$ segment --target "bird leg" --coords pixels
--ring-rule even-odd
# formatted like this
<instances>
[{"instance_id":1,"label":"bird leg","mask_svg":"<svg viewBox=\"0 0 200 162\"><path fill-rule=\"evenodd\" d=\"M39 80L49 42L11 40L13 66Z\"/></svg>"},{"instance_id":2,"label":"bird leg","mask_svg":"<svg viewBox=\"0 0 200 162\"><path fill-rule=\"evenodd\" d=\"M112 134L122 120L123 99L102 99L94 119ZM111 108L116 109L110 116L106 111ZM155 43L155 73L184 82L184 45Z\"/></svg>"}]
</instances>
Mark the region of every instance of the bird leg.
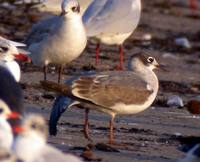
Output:
<instances>
[{"instance_id":1,"label":"bird leg","mask_svg":"<svg viewBox=\"0 0 200 162\"><path fill-rule=\"evenodd\" d=\"M88 120L89 109L85 109L85 117L84 130L84 134L85 138L86 138L91 141L91 138L89 136L89 118Z\"/></svg>"},{"instance_id":2,"label":"bird leg","mask_svg":"<svg viewBox=\"0 0 200 162\"><path fill-rule=\"evenodd\" d=\"M114 126L114 122L115 116L113 115L110 121L110 135L109 144L114 144L114 131L113 133Z\"/></svg>"},{"instance_id":3,"label":"bird leg","mask_svg":"<svg viewBox=\"0 0 200 162\"><path fill-rule=\"evenodd\" d=\"M122 43L119 47L120 55L120 64L118 70L124 70L124 49Z\"/></svg>"},{"instance_id":4,"label":"bird leg","mask_svg":"<svg viewBox=\"0 0 200 162\"><path fill-rule=\"evenodd\" d=\"M198 0L190 0L190 8L194 10L198 8L197 1Z\"/></svg>"},{"instance_id":5,"label":"bird leg","mask_svg":"<svg viewBox=\"0 0 200 162\"><path fill-rule=\"evenodd\" d=\"M48 80L47 79L47 65L44 65L43 69L44 77L44 81Z\"/></svg>"},{"instance_id":6,"label":"bird leg","mask_svg":"<svg viewBox=\"0 0 200 162\"><path fill-rule=\"evenodd\" d=\"M96 47L96 63L95 61L96 67L99 63L99 59L100 53L100 44L98 43Z\"/></svg>"},{"instance_id":7,"label":"bird leg","mask_svg":"<svg viewBox=\"0 0 200 162\"><path fill-rule=\"evenodd\" d=\"M63 70L64 69L63 65L60 65L59 70L58 79L58 83L60 83L62 78Z\"/></svg>"}]
</instances>

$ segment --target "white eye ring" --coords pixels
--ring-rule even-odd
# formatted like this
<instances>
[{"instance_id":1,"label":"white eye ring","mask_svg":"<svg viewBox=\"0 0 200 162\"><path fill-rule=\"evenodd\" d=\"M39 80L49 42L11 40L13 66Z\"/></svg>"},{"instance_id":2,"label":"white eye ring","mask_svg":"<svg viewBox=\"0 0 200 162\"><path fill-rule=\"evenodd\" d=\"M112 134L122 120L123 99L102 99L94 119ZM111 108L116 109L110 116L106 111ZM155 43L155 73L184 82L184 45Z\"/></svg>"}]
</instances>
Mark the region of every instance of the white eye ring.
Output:
<instances>
[{"instance_id":1,"label":"white eye ring","mask_svg":"<svg viewBox=\"0 0 200 162\"><path fill-rule=\"evenodd\" d=\"M154 58L152 57L148 57L147 61L150 63L154 62Z\"/></svg>"}]
</instances>

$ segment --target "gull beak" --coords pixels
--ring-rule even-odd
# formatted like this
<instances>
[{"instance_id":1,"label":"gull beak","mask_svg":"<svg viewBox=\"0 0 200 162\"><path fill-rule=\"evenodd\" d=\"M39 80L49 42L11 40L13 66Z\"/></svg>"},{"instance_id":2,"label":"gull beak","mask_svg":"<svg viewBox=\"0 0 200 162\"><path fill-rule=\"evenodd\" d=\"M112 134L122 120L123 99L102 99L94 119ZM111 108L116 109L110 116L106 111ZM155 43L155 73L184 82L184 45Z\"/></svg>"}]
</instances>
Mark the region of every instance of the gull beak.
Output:
<instances>
[{"instance_id":1,"label":"gull beak","mask_svg":"<svg viewBox=\"0 0 200 162\"><path fill-rule=\"evenodd\" d=\"M30 63L31 61L30 57L29 57L25 54L23 54L19 53L21 54L16 54L14 55L15 59L21 61Z\"/></svg>"},{"instance_id":2,"label":"gull beak","mask_svg":"<svg viewBox=\"0 0 200 162\"><path fill-rule=\"evenodd\" d=\"M15 112L13 112L7 116L7 119L21 119L22 117L19 113Z\"/></svg>"},{"instance_id":3,"label":"gull beak","mask_svg":"<svg viewBox=\"0 0 200 162\"><path fill-rule=\"evenodd\" d=\"M21 134L26 131L25 130L24 128L19 126L16 126L13 128L13 132L17 134Z\"/></svg>"},{"instance_id":4,"label":"gull beak","mask_svg":"<svg viewBox=\"0 0 200 162\"><path fill-rule=\"evenodd\" d=\"M157 68L163 70L161 71L169 72L169 71L166 65L161 64L157 64L156 67Z\"/></svg>"}]
</instances>

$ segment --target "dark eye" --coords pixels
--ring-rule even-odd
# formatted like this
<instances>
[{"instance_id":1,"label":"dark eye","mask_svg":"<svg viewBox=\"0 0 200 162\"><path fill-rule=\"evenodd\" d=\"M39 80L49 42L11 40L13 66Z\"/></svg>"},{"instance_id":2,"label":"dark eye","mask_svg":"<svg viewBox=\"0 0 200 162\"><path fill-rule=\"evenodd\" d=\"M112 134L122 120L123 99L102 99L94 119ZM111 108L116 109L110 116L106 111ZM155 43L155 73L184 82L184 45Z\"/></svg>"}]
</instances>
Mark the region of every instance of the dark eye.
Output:
<instances>
[{"instance_id":1,"label":"dark eye","mask_svg":"<svg viewBox=\"0 0 200 162\"><path fill-rule=\"evenodd\" d=\"M32 129L36 129L37 127L37 125L36 124L32 124L31 127Z\"/></svg>"},{"instance_id":2,"label":"dark eye","mask_svg":"<svg viewBox=\"0 0 200 162\"><path fill-rule=\"evenodd\" d=\"M154 58L152 57L150 57L146 60L150 63L152 63L154 60Z\"/></svg>"},{"instance_id":3,"label":"dark eye","mask_svg":"<svg viewBox=\"0 0 200 162\"><path fill-rule=\"evenodd\" d=\"M74 7L71 8L73 12L78 12L79 14L80 10L80 7L78 6Z\"/></svg>"},{"instance_id":4,"label":"dark eye","mask_svg":"<svg viewBox=\"0 0 200 162\"><path fill-rule=\"evenodd\" d=\"M0 113L4 112L3 111L3 108L0 107Z\"/></svg>"},{"instance_id":5,"label":"dark eye","mask_svg":"<svg viewBox=\"0 0 200 162\"><path fill-rule=\"evenodd\" d=\"M0 47L0 51L3 52L7 52L9 50L8 47Z\"/></svg>"}]
</instances>

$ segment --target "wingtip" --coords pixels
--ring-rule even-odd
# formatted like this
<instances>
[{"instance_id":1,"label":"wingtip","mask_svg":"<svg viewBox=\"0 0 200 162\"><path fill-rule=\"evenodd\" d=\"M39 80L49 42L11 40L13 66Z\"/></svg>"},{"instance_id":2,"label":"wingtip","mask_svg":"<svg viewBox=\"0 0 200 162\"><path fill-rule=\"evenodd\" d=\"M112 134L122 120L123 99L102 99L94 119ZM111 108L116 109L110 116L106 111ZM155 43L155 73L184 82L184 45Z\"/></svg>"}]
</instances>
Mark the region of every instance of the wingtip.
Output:
<instances>
[{"instance_id":1,"label":"wingtip","mask_svg":"<svg viewBox=\"0 0 200 162\"><path fill-rule=\"evenodd\" d=\"M49 135L52 136L56 136L57 134L57 124L53 124L49 123Z\"/></svg>"}]
</instances>

